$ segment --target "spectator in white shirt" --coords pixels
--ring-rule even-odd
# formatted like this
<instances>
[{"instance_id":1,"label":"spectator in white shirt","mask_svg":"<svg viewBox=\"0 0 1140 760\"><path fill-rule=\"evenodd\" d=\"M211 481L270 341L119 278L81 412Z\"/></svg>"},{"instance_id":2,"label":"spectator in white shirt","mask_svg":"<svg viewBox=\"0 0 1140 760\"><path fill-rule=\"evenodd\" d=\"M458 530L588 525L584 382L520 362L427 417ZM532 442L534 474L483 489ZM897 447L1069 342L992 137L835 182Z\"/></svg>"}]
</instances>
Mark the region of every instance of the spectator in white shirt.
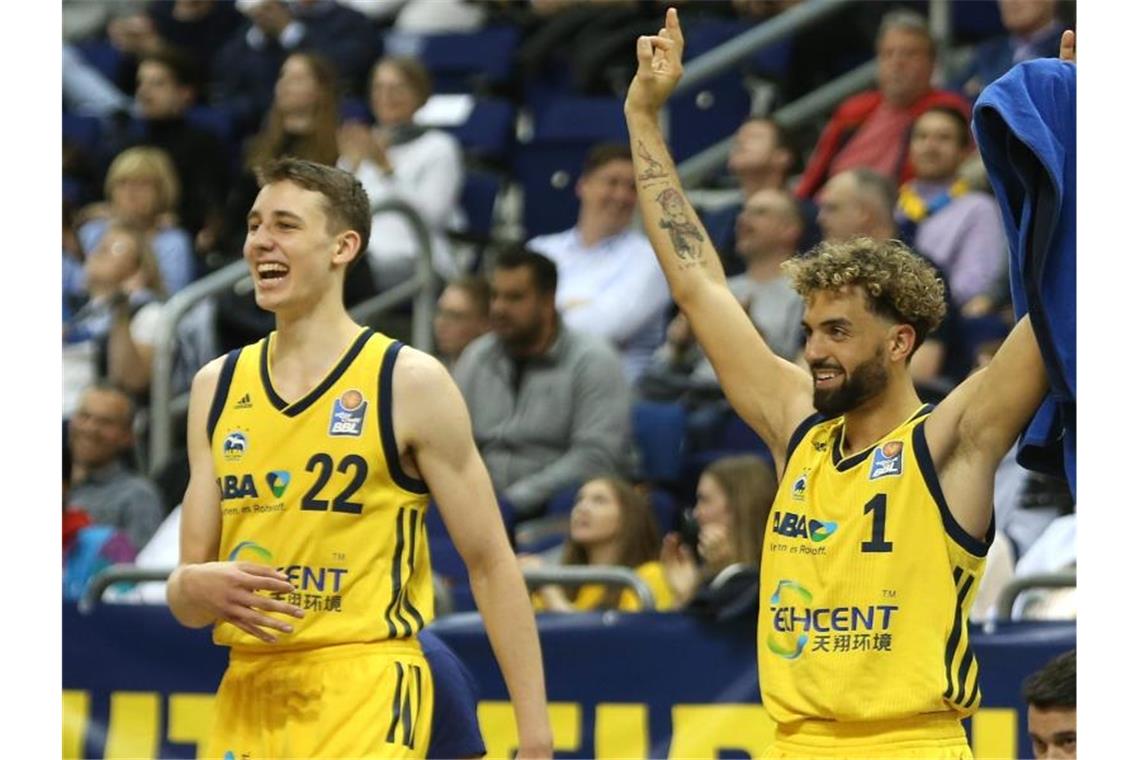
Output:
<instances>
[{"instance_id":1,"label":"spectator in white shirt","mask_svg":"<svg viewBox=\"0 0 1140 760\"><path fill-rule=\"evenodd\" d=\"M420 214L430 231L433 267L443 278L452 279L460 272L444 230L464 227L459 201L463 183L463 158L459 142L448 133L415 125L412 118L432 94L430 74L415 58L385 57L375 64L370 79L370 105L377 124L371 127L357 122L345 124L338 133L340 156L337 166L353 173L365 189L373 206L390 199L404 200ZM419 244L411 224L401 215L387 211L373 216L371 243L368 252L378 286L383 289L403 281L414 273Z\"/></svg>"},{"instance_id":2,"label":"spectator in white shirt","mask_svg":"<svg viewBox=\"0 0 1140 760\"><path fill-rule=\"evenodd\" d=\"M664 339L666 310L670 302L669 290L646 236L631 226L636 206L635 176L629 146L620 144L596 145L588 155L575 190L581 205L576 226L564 232L536 237L527 246L551 258L559 269L556 305L567 327L607 338L621 354L627 379L635 383L650 362L654 350Z\"/></svg>"}]
</instances>

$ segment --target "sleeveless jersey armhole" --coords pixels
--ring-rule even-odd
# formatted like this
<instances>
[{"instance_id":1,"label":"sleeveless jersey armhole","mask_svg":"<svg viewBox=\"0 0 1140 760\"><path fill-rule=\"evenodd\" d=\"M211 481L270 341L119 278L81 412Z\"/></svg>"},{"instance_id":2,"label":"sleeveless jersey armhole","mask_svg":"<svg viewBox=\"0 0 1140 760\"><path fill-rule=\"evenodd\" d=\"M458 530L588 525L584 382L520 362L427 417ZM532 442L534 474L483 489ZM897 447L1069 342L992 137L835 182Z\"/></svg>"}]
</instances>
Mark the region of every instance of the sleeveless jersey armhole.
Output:
<instances>
[{"instance_id":1,"label":"sleeveless jersey armhole","mask_svg":"<svg viewBox=\"0 0 1140 760\"><path fill-rule=\"evenodd\" d=\"M785 467L791 459L796 448L803 438L812 427L829 418L822 413L815 412L803 420L793 432L789 441L786 452Z\"/></svg>"},{"instance_id":2,"label":"sleeveless jersey armhole","mask_svg":"<svg viewBox=\"0 0 1140 760\"><path fill-rule=\"evenodd\" d=\"M213 397L207 422L207 433L208 441L212 444L214 431L223 412L234 373L236 365L242 349L238 348L228 353L224 362Z\"/></svg>"},{"instance_id":3,"label":"sleeveless jersey armhole","mask_svg":"<svg viewBox=\"0 0 1140 760\"><path fill-rule=\"evenodd\" d=\"M395 435L392 410L393 394L394 367L398 353L404 344L399 341L394 341L386 350L382 360L379 378L379 404L378 413L380 425L381 442L389 473L394 483L407 491L417 494L427 494L429 490L426 483L420 479L409 476L400 466L399 451Z\"/></svg>"},{"instance_id":4,"label":"sleeveless jersey armhole","mask_svg":"<svg viewBox=\"0 0 1140 760\"><path fill-rule=\"evenodd\" d=\"M936 469L925 436L925 418L913 428L912 443L918 465L927 489L938 506L945 531L963 550L976 557L982 558L986 556L995 536L996 518L992 510L989 525L984 540L980 540L969 534L955 519L949 508L939 482Z\"/></svg>"}]
</instances>

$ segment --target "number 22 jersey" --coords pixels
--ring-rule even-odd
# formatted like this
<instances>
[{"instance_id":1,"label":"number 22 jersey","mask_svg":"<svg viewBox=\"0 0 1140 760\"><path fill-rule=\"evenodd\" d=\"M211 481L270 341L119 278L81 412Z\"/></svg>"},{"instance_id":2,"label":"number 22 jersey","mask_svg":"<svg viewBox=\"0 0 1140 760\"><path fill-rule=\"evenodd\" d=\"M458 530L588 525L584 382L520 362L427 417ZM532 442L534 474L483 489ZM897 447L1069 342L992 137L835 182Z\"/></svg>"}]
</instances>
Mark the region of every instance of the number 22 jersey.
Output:
<instances>
[{"instance_id":1,"label":"number 22 jersey","mask_svg":"<svg viewBox=\"0 0 1140 760\"><path fill-rule=\"evenodd\" d=\"M214 642L241 650L277 651L412 637L431 619L433 604L430 564L423 524L429 495L425 483L402 472L392 422L392 381L396 357L403 344L365 327L322 382L304 397L288 404L273 389L271 359L275 333L226 357L209 416L208 430L221 501L219 560L244 560L270 565L286 573L296 593L275 596L305 609L303 620L290 619L295 632L279 635L278 644L268 645L223 621L214 628Z\"/></svg>"}]
</instances>

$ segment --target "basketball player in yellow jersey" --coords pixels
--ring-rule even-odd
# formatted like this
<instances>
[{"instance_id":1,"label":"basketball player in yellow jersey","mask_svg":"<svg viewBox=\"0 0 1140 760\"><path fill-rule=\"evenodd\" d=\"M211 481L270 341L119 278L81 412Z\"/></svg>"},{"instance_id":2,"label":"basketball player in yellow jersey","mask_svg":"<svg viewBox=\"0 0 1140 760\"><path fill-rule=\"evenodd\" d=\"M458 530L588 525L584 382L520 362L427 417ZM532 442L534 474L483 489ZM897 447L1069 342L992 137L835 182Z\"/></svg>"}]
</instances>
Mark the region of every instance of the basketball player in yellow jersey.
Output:
<instances>
[{"instance_id":1,"label":"basketball player in yellow jersey","mask_svg":"<svg viewBox=\"0 0 1140 760\"><path fill-rule=\"evenodd\" d=\"M426 756L433 704L431 675L415 636L432 613L431 574L422 522L430 493L468 567L473 591L515 707L520 757L549 758L552 751L539 646L529 599L499 516L490 480L475 447L466 408L446 370L433 358L353 323L341 299L346 268L367 250L371 217L367 195L350 173L309 162L285 158L262 170L261 190L250 212L244 253L256 286L257 304L276 315L276 329L268 338L207 364L193 382L188 427L191 478L183 503L179 566L168 582L168 601L177 620L190 627L214 626L214 642L231 647L230 662L217 694L213 731L204 756L232 758L332 757L407 758Z\"/></svg>"},{"instance_id":2,"label":"basketball player in yellow jersey","mask_svg":"<svg viewBox=\"0 0 1140 760\"><path fill-rule=\"evenodd\" d=\"M734 409L762 437L774 455L781 481L764 536L758 630L759 679L763 704L777 724L776 740L765 757L970 757L961 720L979 708L978 665L969 645L965 620L993 533L992 489L995 469L1044 397L1048 382L1030 322L1020 320L989 366L960 385L934 410L921 403L908 373L908 359L945 314L943 286L929 265L896 240L881 245L865 238L822 246L784 266L805 303L805 358L811 373L773 354L725 284L718 256L685 196L658 126L659 110L680 79L683 36L675 9L669 9L661 32L637 40L638 68L625 102L644 224L676 301L689 320Z\"/></svg>"}]
</instances>

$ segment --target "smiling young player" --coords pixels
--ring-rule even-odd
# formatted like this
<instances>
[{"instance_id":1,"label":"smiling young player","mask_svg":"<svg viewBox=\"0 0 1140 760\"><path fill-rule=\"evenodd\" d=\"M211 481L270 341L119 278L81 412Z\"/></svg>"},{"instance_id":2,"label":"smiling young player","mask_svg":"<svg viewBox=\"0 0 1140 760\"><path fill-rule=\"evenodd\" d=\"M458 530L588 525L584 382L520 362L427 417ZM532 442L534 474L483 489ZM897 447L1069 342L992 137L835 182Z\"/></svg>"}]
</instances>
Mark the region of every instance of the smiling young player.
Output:
<instances>
[{"instance_id":1,"label":"smiling young player","mask_svg":"<svg viewBox=\"0 0 1140 760\"><path fill-rule=\"evenodd\" d=\"M353 322L343 304L344 271L367 249L371 218L367 195L347 172L305 161L282 158L262 171L260 192L249 214L244 254L255 282L257 304L276 316L276 330L264 339L212 362L198 373L191 392L188 441L192 477L183 502L180 565L168 581L168 602L178 621L193 628L214 624L214 642L231 647L229 666L218 690L213 731L205 753L212 757L425 757L432 714L432 678L415 635L433 616L432 581L423 519L431 496L469 568L471 585L515 706L522 757L550 757L551 744L538 639L529 600L501 521L489 477L474 445L466 406L444 367L427 355Z\"/></svg>"},{"instance_id":2,"label":"smiling young player","mask_svg":"<svg viewBox=\"0 0 1140 760\"><path fill-rule=\"evenodd\" d=\"M769 445L781 479L764 540L758 633L759 677L764 706L779 726L765 757L844 756L964 758L971 755L960 720L976 711L980 702L978 664L969 644L966 619L993 534L992 492L995 469L1046 394L1048 380L1029 320L1021 319L989 365L964 382L934 409L921 403L907 369L909 358L944 315L944 289L931 267L898 241L879 243L863 238L825 244L784 266L805 302L806 371L772 353L728 289L717 255L686 199L657 123L660 109L680 79L683 39L676 11L670 8L662 31L637 42L638 69L625 104L645 225L676 302L688 318L733 407ZM646 178L651 161L665 167Z\"/></svg>"}]
</instances>

